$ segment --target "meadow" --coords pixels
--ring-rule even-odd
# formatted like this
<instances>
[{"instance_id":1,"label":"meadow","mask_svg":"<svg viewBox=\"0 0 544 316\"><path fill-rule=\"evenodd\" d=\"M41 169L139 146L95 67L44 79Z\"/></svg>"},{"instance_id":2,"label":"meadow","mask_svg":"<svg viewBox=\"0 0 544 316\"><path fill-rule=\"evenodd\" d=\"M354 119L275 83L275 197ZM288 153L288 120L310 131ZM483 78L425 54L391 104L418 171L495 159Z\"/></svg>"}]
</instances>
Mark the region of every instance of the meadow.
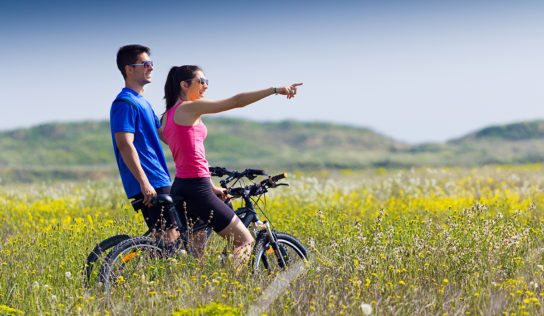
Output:
<instances>
[{"instance_id":1,"label":"meadow","mask_svg":"<svg viewBox=\"0 0 544 316\"><path fill-rule=\"evenodd\" d=\"M217 256L225 243L215 236L210 241L206 255L200 263L184 255L163 262L164 278L143 284L128 291L114 291L109 296L95 283L86 289L82 272L86 256L96 243L112 235L123 233L138 235L147 230L141 216L134 212L124 195L119 181L57 182L0 186L0 314L26 315L215 315L242 315L265 305L264 313L268 315L482 315L527 315L544 314L544 179L543 164L518 166L492 166L473 168L423 168L396 170L381 169L329 171L310 173L295 172L286 180L291 186L270 190L267 214L278 230L288 232L300 239L310 251L310 265L275 297L266 297L267 288L275 276L251 275L248 271L237 275L219 265Z\"/></svg>"}]
</instances>

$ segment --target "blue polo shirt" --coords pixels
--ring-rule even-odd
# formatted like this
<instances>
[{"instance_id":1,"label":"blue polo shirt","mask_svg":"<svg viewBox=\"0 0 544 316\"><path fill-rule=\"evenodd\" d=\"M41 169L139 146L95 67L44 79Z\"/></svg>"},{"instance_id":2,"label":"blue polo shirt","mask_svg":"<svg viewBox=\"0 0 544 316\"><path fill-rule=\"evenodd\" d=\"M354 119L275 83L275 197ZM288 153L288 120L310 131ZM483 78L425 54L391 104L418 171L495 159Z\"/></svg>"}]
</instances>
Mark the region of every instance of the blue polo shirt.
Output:
<instances>
[{"instance_id":1,"label":"blue polo shirt","mask_svg":"<svg viewBox=\"0 0 544 316\"><path fill-rule=\"evenodd\" d=\"M134 145L138 153L141 165L151 185L155 188L165 187L171 185L171 180L157 130L160 126L160 122L148 101L132 89L125 88L117 95L116 100L121 99L125 99L130 100L130 103L119 101L113 103L110 112L110 123L111 133L115 155L124 188L126 193L129 198L141 193L140 185L123 160L115 140L115 133L120 132L129 132L134 134Z\"/></svg>"}]
</instances>

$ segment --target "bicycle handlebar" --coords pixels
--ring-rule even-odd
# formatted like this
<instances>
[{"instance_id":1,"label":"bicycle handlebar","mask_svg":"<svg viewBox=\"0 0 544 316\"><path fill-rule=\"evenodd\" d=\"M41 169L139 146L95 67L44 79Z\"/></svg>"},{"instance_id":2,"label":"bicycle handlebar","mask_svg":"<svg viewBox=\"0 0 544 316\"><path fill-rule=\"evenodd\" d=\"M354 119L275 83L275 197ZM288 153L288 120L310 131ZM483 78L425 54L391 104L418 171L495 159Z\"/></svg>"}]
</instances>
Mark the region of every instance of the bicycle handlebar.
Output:
<instances>
[{"instance_id":1,"label":"bicycle handlebar","mask_svg":"<svg viewBox=\"0 0 544 316\"><path fill-rule=\"evenodd\" d=\"M230 173L228 170L222 167L209 167L210 172L212 175L212 177L221 177L225 175Z\"/></svg>"},{"instance_id":2,"label":"bicycle handlebar","mask_svg":"<svg viewBox=\"0 0 544 316\"><path fill-rule=\"evenodd\" d=\"M239 197L247 195L251 196L255 196L260 195L267 192L267 188L274 188L280 185L288 185L286 184L279 184L276 182L287 177L287 173L283 173L275 176L269 177L265 179L258 183L255 183L251 185L243 187L229 188L227 193L235 197Z\"/></svg>"},{"instance_id":3,"label":"bicycle handlebar","mask_svg":"<svg viewBox=\"0 0 544 316\"><path fill-rule=\"evenodd\" d=\"M223 167L209 167L210 172L212 176L222 177L228 174L228 177L220 181L221 185L225 188L227 184L235 179L240 179L245 177L251 180L255 179L257 176L262 175L266 176L267 175L264 170L258 169L254 169L248 168L241 172L237 171L238 170L231 171Z\"/></svg>"},{"instance_id":4,"label":"bicycle handlebar","mask_svg":"<svg viewBox=\"0 0 544 316\"><path fill-rule=\"evenodd\" d=\"M264 170L256 169L246 169L243 173L249 178L254 178L259 175L266 175L266 174Z\"/></svg>"}]
</instances>

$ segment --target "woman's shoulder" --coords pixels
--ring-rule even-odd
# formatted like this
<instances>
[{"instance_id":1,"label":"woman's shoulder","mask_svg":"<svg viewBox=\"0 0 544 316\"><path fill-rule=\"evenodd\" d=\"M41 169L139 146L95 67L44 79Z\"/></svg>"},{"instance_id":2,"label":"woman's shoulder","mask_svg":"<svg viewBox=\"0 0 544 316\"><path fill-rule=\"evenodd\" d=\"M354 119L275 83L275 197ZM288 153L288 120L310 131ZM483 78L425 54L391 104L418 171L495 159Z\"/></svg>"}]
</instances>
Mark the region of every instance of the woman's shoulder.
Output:
<instances>
[{"instance_id":1,"label":"woman's shoulder","mask_svg":"<svg viewBox=\"0 0 544 316\"><path fill-rule=\"evenodd\" d=\"M191 111L189 111L183 106L185 105L180 105L176 110L173 116L173 120L176 125L181 126L194 126L198 125L201 120L199 114L196 114Z\"/></svg>"}]
</instances>

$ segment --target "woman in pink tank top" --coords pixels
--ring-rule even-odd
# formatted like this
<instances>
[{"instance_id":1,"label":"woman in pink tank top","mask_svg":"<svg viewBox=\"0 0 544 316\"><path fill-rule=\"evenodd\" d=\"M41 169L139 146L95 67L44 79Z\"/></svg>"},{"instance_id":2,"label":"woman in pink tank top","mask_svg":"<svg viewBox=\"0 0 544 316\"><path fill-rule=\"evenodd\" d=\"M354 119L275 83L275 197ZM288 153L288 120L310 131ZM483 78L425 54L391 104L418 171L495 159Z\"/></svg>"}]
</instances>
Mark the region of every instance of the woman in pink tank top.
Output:
<instances>
[{"instance_id":1,"label":"woman in pink tank top","mask_svg":"<svg viewBox=\"0 0 544 316\"><path fill-rule=\"evenodd\" d=\"M172 67L168 75L165 87L166 110L162 119L162 133L171 150L176 166L176 176L171 189L171 194L178 211L184 210L179 203L186 202L186 213L180 213L180 217L186 226L200 222L208 222L219 235L233 242L234 246L235 267L240 268L249 260L251 248L254 238L229 206L222 202L228 198L224 190L215 186L211 180L205 153L204 143L207 133L207 129L200 117L204 114L217 113L245 106L274 94L286 95L288 99L295 97L297 89L303 83L296 83L288 86L274 87L256 91L240 93L229 98L221 100L212 100L204 99L204 94L208 88L208 81L199 67L190 65ZM202 256L206 240L206 234L204 230L199 234L193 235L189 241L192 252L197 258Z\"/></svg>"}]
</instances>

